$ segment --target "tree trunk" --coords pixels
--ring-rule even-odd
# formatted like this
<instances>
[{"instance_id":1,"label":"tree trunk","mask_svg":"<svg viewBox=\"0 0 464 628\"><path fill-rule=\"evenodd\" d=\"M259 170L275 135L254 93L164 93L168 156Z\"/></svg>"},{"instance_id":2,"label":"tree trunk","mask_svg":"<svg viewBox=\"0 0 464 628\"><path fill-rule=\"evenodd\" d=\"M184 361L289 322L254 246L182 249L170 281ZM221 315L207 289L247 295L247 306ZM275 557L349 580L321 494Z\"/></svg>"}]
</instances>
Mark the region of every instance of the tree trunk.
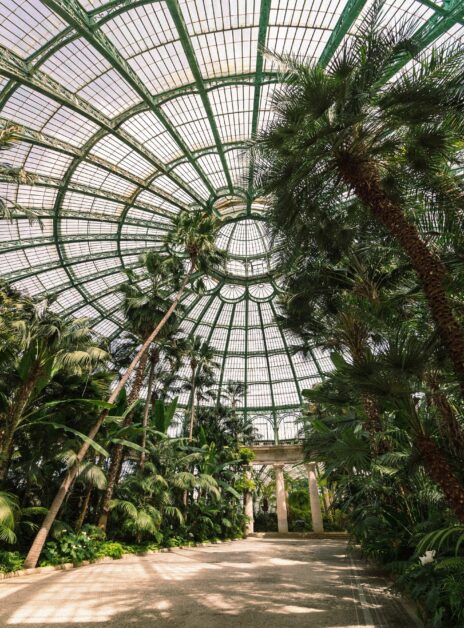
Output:
<instances>
[{"instance_id":1,"label":"tree trunk","mask_svg":"<svg viewBox=\"0 0 464 628\"><path fill-rule=\"evenodd\" d=\"M143 471L145 464L146 455L145 450L147 439L147 432L149 411L151 406L151 399L154 380L154 374L156 365L159 359L159 355L157 350L153 350L150 363L150 368L148 381L147 394L144 411L142 430L142 445L143 450L140 455L140 470Z\"/></svg>"},{"instance_id":2,"label":"tree trunk","mask_svg":"<svg viewBox=\"0 0 464 628\"><path fill-rule=\"evenodd\" d=\"M190 415L189 430L189 442L191 442L193 438L193 429L195 418L195 394L196 392L195 385L196 367L192 367L192 377L191 381L192 385L192 403Z\"/></svg>"},{"instance_id":3,"label":"tree trunk","mask_svg":"<svg viewBox=\"0 0 464 628\"><path fill-rule=\"evenodd\" d=\"M123 444L115 444L112 450L111 460L108 474L107 485L102 503L100 516L98 525L102 530L106 531L107 524L110 510L110 505L115 487L117 483L122 465L123 460L124 448ZM140 391L142 387L145 374L146 365L148 360L148 353L145 353L141 358L137 367L136 376L128 400L129 406L139 398ZM126 417L123 424L123 428L129 426L132 422L132 417L133 413L131 412Z\"/></svg>"},{"instance_id":4,"label":"tree trunk","mask_svg":"<svg viewBox=\"0 0 464 628\"><path fill-rule=\"evenodd\" d=\"M418 435L415 442L424 463L425 470L433 481L440 487L450 507L454 512L460 522L464 524L464 488L455 476L453 471L446 459L444 453L428 435Z\"/></svg>"},{"instance_id":5,"label":"tree trunk","mask_svg":"<svg viewBox=\"0 0 464 628\"><path fill-rule=\"evenodd\" d=\"M79 516L76 521L75 528L76 532L79 532L81 529L85 520L90 503L91 496L93 491L93 486L89 485L86 490L86 491Z\"/></svg>"},{"instance_id":6,"label":"tree trunk","mask_svg":"<svg viewBox=\"0 0 464 628\"><path fill-rule=\"evenodd\" d=\"M26 407L29 402L38 378L40 375L40 369L36 364L32 369L29 377L20 387L17 391L15 398L5 417L5 425L0 446L0 484L5 481L8 473L14 448L14 437L20 421Z\"/></svg>"},{"instance_id":7,"label":"tree trunk","mask_svg":"<svg viewBox=\"0 0 464 628\"><path fill-rule=\"evenodd\" d=\"M363 394L361 399L364 412L368 419L363 423L369 435L369 438L371 450L374 455L385 453L388 449L387 444L383 436L379 438L379 434L383 434L383 427L377 401L375 398L367 394Z\"/></svg>"},{"instance_id":8,"label":"tree trunk","mask_svg":"<svg viewBox=\"0 0 464 628\"><path fill-rule=\"evenodd\" d=\"M64 499L78 471L79 465L85 457L90 446L90 440L86 440L82 445L77 455L76 463L66 474L42 524L32 544L24 563L24 568L31 568L36 566L39 556ZM185 290L194 269L192 264L175 298L169 309L142 346L134 358L123 376L109 397L108 403L115 402L141 358L146 352L175 310ZM89 439L94 439L108 414L106 408L100 415L88 434Z\"/></svg>"},{"instance_id":9,"label":"tree trunk","mask_svg":"<svg viewBox=\"0 0 464 628\"><path fill-rule=\"evenodd\" d=\"M440 431L443 437L447 442L450 448L461 460L464 459L464 432L457 419L453 409L445 396L439 387L438 383L435 378L431 373L426 373L425 380L430 390L430 397L432 404L437 411L440 421Z\"/></svg>"},{"instance_id":10,"label":"tree trunk","mask_svg":"<svg viewBox=\"0 0 464 628\"><path fill-rule=\"evenodd\" d=\"M421 238L414 224L408 221L402 208L391 200L383 189L380 176L375 165L357 162L351 156L340 156L338 164L343 179L354 191L357 196L399 244L408 257L421 282L431 313L443 343L447 349L460 385L462 393L464 394L464 331L455 316L445 289L445 281L447 277L447 271L440 259Z\"/></svg>"}]
</instances>

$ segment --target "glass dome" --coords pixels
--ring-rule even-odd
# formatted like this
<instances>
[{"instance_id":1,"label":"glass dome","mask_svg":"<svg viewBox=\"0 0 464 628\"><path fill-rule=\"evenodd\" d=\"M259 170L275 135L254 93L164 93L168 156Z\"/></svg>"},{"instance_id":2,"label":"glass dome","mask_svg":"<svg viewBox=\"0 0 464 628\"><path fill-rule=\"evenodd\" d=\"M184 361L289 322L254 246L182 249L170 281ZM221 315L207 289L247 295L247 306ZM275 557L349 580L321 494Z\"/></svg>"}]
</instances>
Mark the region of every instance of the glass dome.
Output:
<instances>
[{"instance_id":1,"label":"glass dome","mask_svg":"<svg viewBox=\"0 0 464 628\"><path fill-rule=\"evenodd\" d=\"M246 382L248 390L241 405L254 416L282 416L288 423L288 411L300 405L302 389L314 385L329 367L328 358L316 350L306 356L294 351L294 339L277 325L279 281L274 253L278 244L270 241L265 228L266 206L251 187L253 167L246 151L247 142L271 120L271 100L280 78L274 59L262 51L294 55L326 65L347 34L355 32L372 1L204 0L111 0L0 0L0 102L2 123L15 122L18 142L2 153L1 196L18 208L13 220L0 220L0 265L2 277L32 295L57 292L56 308L68 314L91 318L95 331L114 339L125 329L118 286L125 280L124 269L137 268L141 251L159 248L176 214L199 206L216 213L224 223L218 234L218 244L231 255L224 272L210 279L206 294L188 293L183 301L187 311L182 326L185 334L199 334L212 343L219 363L218 389L229 379ZM416 38L422 48L463 37L464 19L461 0L390 0L384 4L383 21L402 15L416 23ZM41 215L41 223L30 223L20 208L32 209Z\"/></svg>"}]
</instances>

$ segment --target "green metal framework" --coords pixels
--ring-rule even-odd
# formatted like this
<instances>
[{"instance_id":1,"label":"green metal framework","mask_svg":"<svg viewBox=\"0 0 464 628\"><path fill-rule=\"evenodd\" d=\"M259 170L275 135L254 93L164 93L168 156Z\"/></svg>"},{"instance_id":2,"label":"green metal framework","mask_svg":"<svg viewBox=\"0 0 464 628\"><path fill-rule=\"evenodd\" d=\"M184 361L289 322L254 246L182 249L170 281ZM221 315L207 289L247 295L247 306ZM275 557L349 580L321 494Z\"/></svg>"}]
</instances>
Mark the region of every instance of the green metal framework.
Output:
<instances>
[{"instance_id":1,"label":"green metal framework","mask_svg":"<svg viewBox=\"0 0 464 628\"><path fill-rule=\"evenodd\" d=\"M20 212L12 222L0 221L0 265L2 277L32 294L55 291L59 310L71 315L89 315L96 331L116 340L125 327L117 288L125 278L122 269L139 269L138 255L148 248L160 248L176 214L199 206L224 218L217 242L231 256L225 268L210 278L206 294L185 293L182 327L186 335L198 334L210 341L218 356L218 397L229 379L243 381L248 387L241 407L267 434L269 441L290 434L303 389L321 380L329 367L328 358L314 348L307 358L297 351L293 339L277 324L279 276L274 257L279 243L270 242L261 224L266 217L252 184L253 167L245 148L270 118L270 101L280 80L274 62L264 51L295 54L327 65L347 34L355 32L373 0L322 0L318 3L283 0L110 0L0 0L2 19L0 27L0 123L17 122L17 144L1 160L35 177L35 185L17 184L15 176L0 176L3 197L41 212L44 228L30 224ZM417 21L416 39L419 49L461 38L464 33L464 8L462 0L386 0L384 8L385 23L401 14ZM398 64L397 71L410 60L406 55Z\"/></svg>"}]
</instances>

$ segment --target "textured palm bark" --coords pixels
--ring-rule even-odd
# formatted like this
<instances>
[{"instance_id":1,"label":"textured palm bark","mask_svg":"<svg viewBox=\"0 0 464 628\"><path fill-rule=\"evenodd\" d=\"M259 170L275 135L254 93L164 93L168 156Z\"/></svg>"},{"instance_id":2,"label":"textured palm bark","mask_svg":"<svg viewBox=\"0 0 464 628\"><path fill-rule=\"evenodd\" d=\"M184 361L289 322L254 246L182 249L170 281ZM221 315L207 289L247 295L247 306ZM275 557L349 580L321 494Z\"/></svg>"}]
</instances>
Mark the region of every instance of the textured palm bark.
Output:
<instances>
[{"instance_id":1,"label":"textured palm bark","mask_svg":"<svg viewBox=\"0 0 464 628\"><path fill-rule=\"evenodd\" d=\"M193 437L193 430L195 418L195 414L196 406L195 407L196 399L196 395L195 397L196 390L195 386L196 366L193 362L192 365L191 388L192 392L191 393L192 402L189 425L189 441L192 441Z\"/></svg>"},{"instance_id":2,"label":"textured palm bark","mask_svg":"<svg viewBox=\"0 0 464 628\"><path fill-rule=\"evenodd\" d=\"M362 397L362 403L364 411L367 417L367 421L365 423L366 428L370 435L373 437L382 432L383 430L382 422L377 402L375 398L365 393Z\"/></svg>"},{"instance_id":3,"label":"textured palm bark","mask_svg":"<svg viewBox=\"0 0 464 628\"><path fill-rule=\"evenodd\" d=\"M86 518L93 490L93 486L88 486L85 493L84 499L81 506L81 510L77 520L76 521L75 527L76 533L80 531Z\"/></svg>"},{"instance_id":4,"label":"textured palm bark","mask_svg":"<svg viewBox=\"0 0 464 628\"><path fill-rule=\"evenodd\" d=\"M371 395L365 393L361 395L361 402L366 418L364 422L364 427L368 433L372 453L376 454L387 451L386 444L379 439L379 435L383 430L383 426L378 404L376 399ZM361 365L367 349L368 336L363 326L354 321L350 325L350 332L347 336L349 345L348 348L351 354L354 365Z\"/></svg>"},{"instance_id":5,"label":"textured palm bark","mask_svg":"<svg viewBox=\"0 0 464 628\"><path fill-rule=\"evenodd\" d=\"M428 387L430 391L430 399L433 406L435 407L440 420L440 432L449 444L450 449L462 459L464 459L464 432L458 421L453 409L445 396L439 387L438 383L432 374L428 373L425 378Z\"/></svg>"},{"instance_id":6,"label":"textured palm bark","mask_svg":"<svg viewBox=\"0 0 464 628\"><path fill-rule=\"evenodd\" d=\"M421 434L416 437L416 445L424 463L425 469L431 478L441 489L450 507L453 511L460 522L464 524L464 488L454 474L453 470L447 461L444 453L428 435Z\"/></svg>"},{"instance_id":7,"label":"textured palm bark","mask_svg":"<svg viewBox=\"0 0 464 628\"><path fill-rule=\"evenodd\" d=\"M113 446L107 481L107 487L102 501L101 512L98 525L102 530L106 531L110 509L110 505L115 487L117 483L122 465L124 450L124 445L117 444ZM143 384L148 357L148 353L144 353L137 367L135 379L128 400L128 405L130 405L138 399ZM123 426L126 427L132 423L133 414L129 412L124 421Z\"/></svg>"},{"instance_id":8,"label":"textured palm bark","mask_svg":"<svg viewBox=\"0 0 464 628\"><path fill-rule=\"evenodd\" d=\"M144 470L146 455L145 451L147 440L147 432L149 411L151 406L151 398L153 389L155 368L159 360L159 351L155 348L152 352L150 358L150 366L147 390L147 395L145 403L142 427L142 445L143 450L140 455L140 470Z\"/></svg>"},{"instance_id":9,"label":"textured palm bark","mask_svg":"<svg viewBox=\"0 0 464 628\"><path fill-rule=\"evenodd\" d=\"M17 391L13 402L7 412L5 418L5 423L0 444L0 483L5 482L9 469L14 449L14 436L21 418L31 398L35 386L40 374L40 368L36 365L31 371L28 378Z\"/></svg>"},{"instance_id":10,"label":"textured palm bark","mask_svg":"<svg viewBox=\"0 0 464 628\"><path fill-rule=\"evenodd\" d=\"M402 208L391 200L383 188L379 174L375 166L365 162L360 163L348 155L340 155L338 163L343 179L353 189L357 196L401 246L408 257L421 282L430 310L438 331L450 357L463 394L464 394L464 332L455 315L445 289L447 271L440 259L421 238L416 228L406 217Z\"/></svg>"}]
</instances>

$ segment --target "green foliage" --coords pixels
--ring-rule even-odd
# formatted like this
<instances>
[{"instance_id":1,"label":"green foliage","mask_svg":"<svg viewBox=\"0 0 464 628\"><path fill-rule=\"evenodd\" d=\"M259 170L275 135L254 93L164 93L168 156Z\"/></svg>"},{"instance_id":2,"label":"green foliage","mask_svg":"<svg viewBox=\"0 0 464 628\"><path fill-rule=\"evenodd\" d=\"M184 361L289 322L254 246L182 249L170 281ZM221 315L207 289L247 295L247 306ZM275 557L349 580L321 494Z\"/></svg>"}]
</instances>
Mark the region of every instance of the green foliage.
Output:
<instances>
[{"instance_id":1,"label":"green foliage","mask_svg":"<svg viewBox=\"0 0 464 628\"><path fill-rule=\"evenodd\" d=\"M16 571L21 570L23 565L24 559L23 555L16 551L0 551L0 572L7 573Z\"/></svg>"},{"instance_id":2,"label":"green foliage","mask_svg":"<svg viewBox=\"0 0 464 628\"><path fill-rule=\"evenodd\" d=\"M396 585L399 589L406 592L413 599L418 602L423 615L428 621L431 628L447 628L451 625L455 628L462 628L464 624L464 581L462 577L464 570L464 557L446 559L422 566L417 561L407 567L397 580Z\"/></svg>"},{"instance_id":3,"label":"green foliage","mask_svg":"<svg viewBox=\"0 0 464 628\"><path fill-rule=\"evenodd\" d=\"M64 563L80 564L85 560L94 560L97 556L99 546L85 531L78 534L71 532L66 532L55 541L48 541L45 546L42 553L41 566L52 565L58 565Z\"/></svg>"},{"instance_id":4,"label":"green foliage","mask_svg":"<svg viewBox=\"0 0 464 628\"><path fill-rule=\"evenodd\" d=\"M250 463L254 460L256 456L252 449L245 447L240 447L239 452L240 459L245 463Z\"/></svg>"},{"instance_id":5,"label":"green foliage","mask_svg":"<svg viewBox=\"0 0 464 628\"><path fill-rule=\"evenodd\" d=\"M454 549L455 555L457 556L462 544L464 541L464 526L460 525L455 525L443 529L437 530L425 535L418 545L417 548L417 553L421 554L427 550L431 550L435 549L439 551L442 549L451 549L450 545L453 540L455 542Z\"/></svg>"},{"instance_id":6,"label":"green foliage","mask_svg":"<svg viewBox=\"0 0 464 628\"><path fill-rule=\"evenodd\" d=\"M98 547L95 553L95 558L109 557L113 559L121 559L125 551L124 546L120 543L112 541L104 542Z\"/></svg>"}]
</instances>

